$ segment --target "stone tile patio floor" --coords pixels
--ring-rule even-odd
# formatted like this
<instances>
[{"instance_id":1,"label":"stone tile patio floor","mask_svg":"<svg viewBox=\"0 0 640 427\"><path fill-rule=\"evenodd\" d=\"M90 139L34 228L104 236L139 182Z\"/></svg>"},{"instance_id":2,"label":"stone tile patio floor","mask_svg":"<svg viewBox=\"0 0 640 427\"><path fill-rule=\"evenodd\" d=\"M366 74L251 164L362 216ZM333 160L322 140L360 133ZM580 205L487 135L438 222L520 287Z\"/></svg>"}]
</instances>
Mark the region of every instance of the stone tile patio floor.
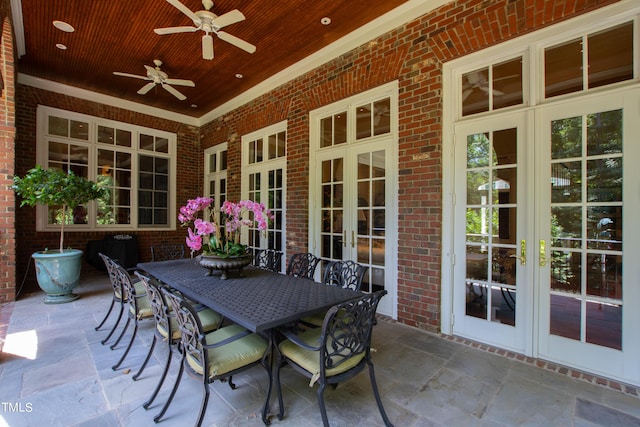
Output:
<instances>
[{"instance_id":1,"label":"stone tile patio floor","mask_svg":"<svg viewBox=\"0 0 640 427\"><path fill-rule=\"evenodd\" d=\"M395 426L640 426L640 399L634 387L606 386L572 377L572 371L545 369L530 361L498 354L495 350L417 330L383 318L374 329L374 361L377 379L387 413ZM109 328L96 332L94 328L106 312L112 295L106 274L93 273L83 278L77 292L82 297L71 304L43 305L41 293L33 293L0 308L0 427L46 426L153 426L153 418L166 398L170 385L166 386L148 411L141 407L155 386L167 351L165 345L159 345L152 360L138 382L131 378L143 360L153 333L153 320L143 321L131 352L119 371L114 372L111 367L124 350L126 339L113 351L100 343ZM209 426L259 426L267 378L260 366L233 378L239 387L232 391L226 383L214 382L204 425ZM379 426L382 422L372 394L367 373L324 392L331 426ZM319 426L321 422L314 388L308 387L308 379L284 367L282 380L286 411L284 420L272 419L272 426ZM194 425L202 396L201 382L185 374L175 398L160 426L170 427ZM176 374L179 359L174 357L170 375ZM274 413L278 406L272 399L271 409ZM166 384L173 384L172 376Z\"/></svg>"}]
</instances>

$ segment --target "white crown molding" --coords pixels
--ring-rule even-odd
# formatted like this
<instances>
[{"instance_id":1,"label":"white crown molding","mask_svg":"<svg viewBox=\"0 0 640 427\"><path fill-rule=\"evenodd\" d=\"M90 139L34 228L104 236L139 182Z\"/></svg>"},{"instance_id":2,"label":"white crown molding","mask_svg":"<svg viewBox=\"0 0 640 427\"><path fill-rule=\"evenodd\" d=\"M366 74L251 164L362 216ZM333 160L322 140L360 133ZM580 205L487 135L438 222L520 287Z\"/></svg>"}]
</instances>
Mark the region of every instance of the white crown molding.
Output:
<instances>
[{"instance_id":1,"label":"white crown molding","mask_svg":"<svg viewBox=\"0 0 640 427\"><path fill-rule=\"evenodd\" d=\"M26 53L24 30L23 18L22 11L22 4L21 0L10 0L10 3L12 15L12 19L14 30L14 34L17 51L18 59Z\"/></svg>"},{"instance_id":2,"label":"white crown molding","mask_svg":"<svg viewBox=\"0 0 640 427\"><path fill-rule=\"evenodd\" d=\"M453 0L410 0L405 3L350 33L315 53L283 70L200 117L201 124L205 124L294 79L349 51L354 49L371 40L452 1Z\"/></svg>"},{"instance_id":3,"label":"white crown molding","mask_svg":"<svg viewBox=\"0 0 640 427\"><path fill-rule=\"evenodd\" d=\"M18 83L38 88L45 90L99 103L161 118L194 126L200 126L200 120L197 118L130 101L63 84L25 74L18 73Z\"/></svg>"}]
</instances>

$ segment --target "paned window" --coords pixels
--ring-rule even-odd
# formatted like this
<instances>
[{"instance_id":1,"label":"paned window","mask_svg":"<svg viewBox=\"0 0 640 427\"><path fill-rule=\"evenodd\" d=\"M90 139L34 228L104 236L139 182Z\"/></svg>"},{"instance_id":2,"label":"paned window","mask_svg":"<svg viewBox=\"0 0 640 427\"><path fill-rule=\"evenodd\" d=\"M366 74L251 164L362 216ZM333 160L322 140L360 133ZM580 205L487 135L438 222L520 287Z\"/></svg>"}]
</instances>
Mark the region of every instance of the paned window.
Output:
<instances>
[{"instance_id":1,"label":"paned window","mask_svg":"<svg viewBox=\"0 0 640 427\"><path fill-rule=\"evenodd\" d=\"M225 200L227 200L227 143L223 143L211 148L207 149L204 154L205 158L204 171L205 169L205 182L206 196L210 197L214 199L214 206L221 207ZM220 214L219 210L213 210L217 220L218 222Z\"/></svg>"},{"instance_id":2,"label":"paned window","mask_svg":"<svg viewBox=\"0 0 640 427\"><path fill-rule=\"evenodd\" d=\"M634 49L633 22L628 22L606 30L589 34L546 48L544 52L545 75L544 92L546 98L582 91L615 83L633 79L633 55Z\"/></svg>"},{"instance_id":3,"label":"paned window","mask_svg":"<svg viewBox=\"0 0 640 427\"><path fill-rule=\"evenodd\" d=\"M174 190L175 186L175 164L176 136L167 132L134 126L47 107L38 107L38 163L48 168L58 168L90 179L109 190L106 198L81 206L72 207L72 213L66 218L61 218L61 207L42 208L38 213L38 230L54 229L64 221L69 230L106 229L113 230L142 228L171 228L175 226Z\"/></svg>"},{"instance_id":4,"label":"paned window","mask_svg":"<svg viewBox=\"0 0 640 427\"><path fill-rule=\"evenodd\" d=\"M495 110L523 103L523 76L522 57L517 57L506 61L481 68L462 74L460 86L462 103L462 116Z\"/></svg>"}]
</instances>

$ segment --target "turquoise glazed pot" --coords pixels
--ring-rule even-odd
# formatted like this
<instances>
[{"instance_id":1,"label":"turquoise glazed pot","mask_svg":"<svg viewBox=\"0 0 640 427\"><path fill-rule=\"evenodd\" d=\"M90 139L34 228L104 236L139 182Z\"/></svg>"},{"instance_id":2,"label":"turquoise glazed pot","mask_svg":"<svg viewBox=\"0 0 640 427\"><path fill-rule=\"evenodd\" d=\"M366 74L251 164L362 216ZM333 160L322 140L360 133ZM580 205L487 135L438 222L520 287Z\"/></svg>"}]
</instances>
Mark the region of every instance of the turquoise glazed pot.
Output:
<instances>
[{"instance_id":1,"label":"turquoise glazed pot","mask_svg":"<svg viewBox=\"0 0 640 427\"><path fill-rule=\"evenodd\" d=\"M36 275L39 286L47 295L44 299L44 304L56 304L70 302L80 297L72 292L77 285L80 277L82 251L75 249L67 249L62 252L55 250L43 252L37 252L31 255L35 263Z\"/></svg>"}]
</instances>

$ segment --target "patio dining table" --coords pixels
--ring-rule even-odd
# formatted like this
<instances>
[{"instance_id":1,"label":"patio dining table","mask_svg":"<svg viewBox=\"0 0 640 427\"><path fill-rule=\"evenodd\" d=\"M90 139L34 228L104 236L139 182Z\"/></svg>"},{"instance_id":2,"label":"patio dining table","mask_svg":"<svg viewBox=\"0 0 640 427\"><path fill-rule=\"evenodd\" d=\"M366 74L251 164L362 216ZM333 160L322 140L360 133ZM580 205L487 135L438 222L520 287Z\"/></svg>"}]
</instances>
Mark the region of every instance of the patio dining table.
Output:
<instances>
[{"instance_id":1,"label":"patio dining table","mask_svg":"<svg viewBox=\"0 0 640 427\"><path fill-rule=\"evenodd\" d=\"M218 276L205 276L207 270L200 265L196 259L180 259L167 261L140 263L137 267L169 286L180 292L186 297L214 310L226 318L252 332L264 333L268 336L272 364L274 356L276 328L328 309L335 305L362 296L357 291L317 283L307 279L280 274L252 267L245 268L240 277L240 272L236 271L229 272L225 281ZM272 379L269 386L262 414L263 422L268 425L269 402L272 386Z\"/></svg>"}]
</instances>

